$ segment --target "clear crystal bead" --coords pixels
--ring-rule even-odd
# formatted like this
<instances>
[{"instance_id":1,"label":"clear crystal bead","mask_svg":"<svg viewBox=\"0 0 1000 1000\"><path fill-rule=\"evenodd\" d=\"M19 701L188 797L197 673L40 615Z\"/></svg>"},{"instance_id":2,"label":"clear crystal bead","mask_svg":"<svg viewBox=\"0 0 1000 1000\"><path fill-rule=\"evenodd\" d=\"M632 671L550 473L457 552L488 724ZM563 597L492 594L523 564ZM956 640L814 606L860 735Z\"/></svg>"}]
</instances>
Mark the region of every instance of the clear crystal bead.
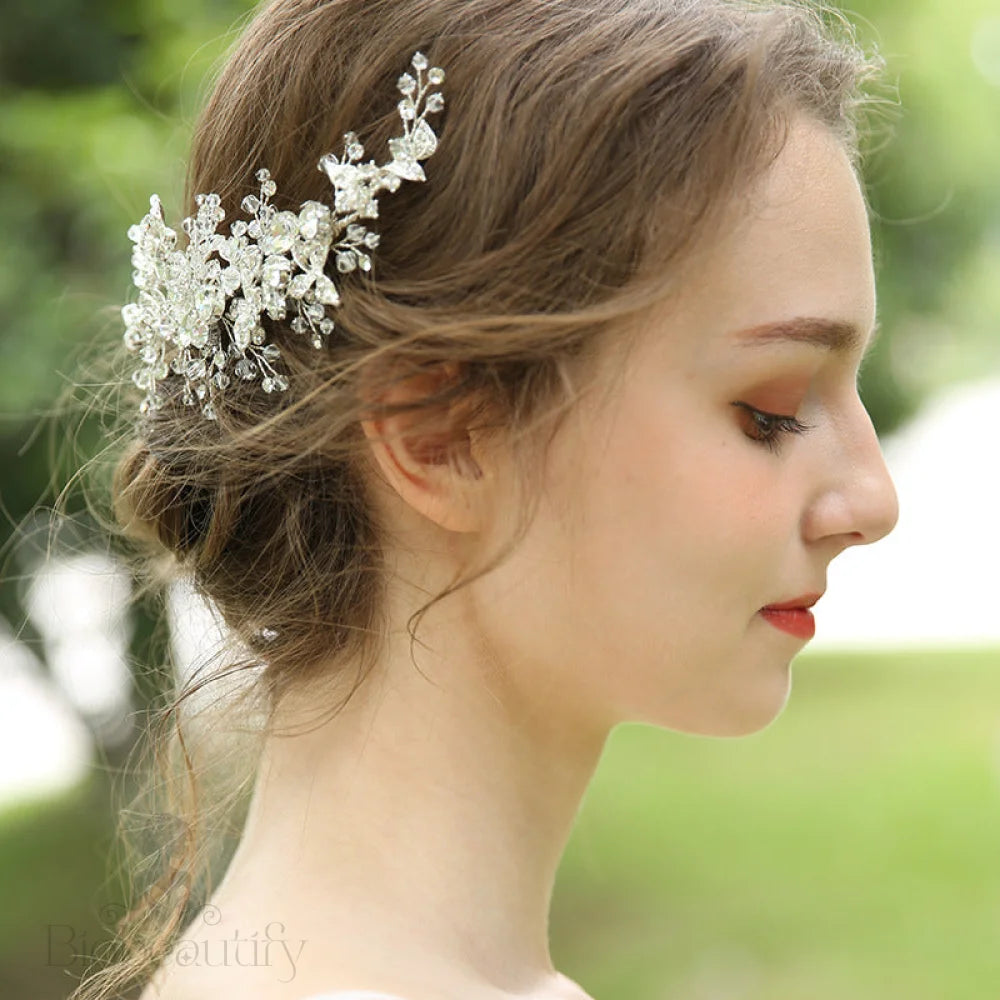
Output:
<instances>
[{"instance_id":1,"label":"clear crystal bead","mask_svg":"<svg viewBox=\"0 0 1000 1000\"><path fill-rule=\"evenodd\" d=\"M256 245L248 245L242 249L239 255L238 267L253 274L262 264L264 257L263 253L260 247Z\"/></svg>"},{"instance_id":2,"label":"clear crystal bead","mask_svg":"<svg viewBox=\"0 0 1000 1000\"><path fill-rule=\"evenodd\" d=\"M417 82L411 74L405 73L398 78L397 87L401 93L410 96L414 94L417 88Z\"/></svg>"},{"instance_id":3,"label":"clear crystal bead","mask_svg":"<svg viewBox=\"0 0 1000 1000\"><path fill-rule=\"evenodd\" d=\"M199 318L207 319L211 316L215 309L216 299L214 288L210 287L202 287L197 292L195 298L194 306L196 314Z\"/></svg>"},{"instance_id":4,"label":"clear crystal bead","mask_svg":"<svg viewBox=\"0 0 1000 1000\"><path fill-rule=\"evenodd\" d=\"M288 251L293 244L298 231L298 217L292 212L278 212L267 222L259 245L265 254L282 254Z\"/></svg>"},{"instance_id":5,"label":"clear crystal bead","mask_svg":"<svg viewBox=\"0 0 1000 1000\"><path fill-rule=\"evenodd\" d=\"M235 367L235 372L236 376L244 380L252 380L256 375L257 369L253 362L244 357L239 360Z\"/></svg>"},{"instance_id":6,"label":"clear crystal bead","mask_svg":"<svg viewBox=\"0 0 1000 1000\"><path fill-rule=\"evenodd\" d=\"M338 253L336 257L336 265L339 271L343 273L348 273L356 269L356 262L354 253L350 251Z\"/></svg>"},{"instance_id":7,"label":"clear crystal bead","mask_svg":"<svg viewBox=\"0 0 1000 1000\"><path fill-rule=\"evenodd\" d=\"M426 70L429 64L426 56L422 53L418 51L414 55L412 59L412 65L416 70L421 71Z\"/></svg>"},{"instance_id":8,"label":"clear crystal bead","mask_svg":"<svg viewBox=\"0 0 1000 1000\"><path fill-rule=\"evenodd\" d=\"M443 95L439 93L431 94L427 99L426 104L427 109L432 112L439 112L444 108L445 104Z\"/></svg>"},{"instance_id":9,"label":"clear crystal bead","mask_svg":"<svg viewBox=\"0 0 1000 1000\"><path fill-rule=\"evenodd\" d=\"M301 316L296 316L291 323L291 327L294 332L301 334L303 334L307 332L309 328L306 319Z\"/></svg>"},{"instance_id":10,"label":"clear crystal bead","mask_svg":"<svg viewBox=\"0 0 1000 1000\"><path fill-rule=\"evenodd\" d=\"M314 212L307 215L303 210L300 214L299 232L305 239L310 240L316 237L319 227L319 221Z\"/></svg>"},{"instance_id":11,"label":"clear crystal bead","mask_svg":"<svg viewBox=\"0 0 1000 1000\"><path fill-rule=\"evenodd\" d=\"M445 79L445 71L439 67L430 68L428 75L428 79L431 84L438 85L442 84Z\"/></svg>"},{"instance_id":12,"label":"clear crystal bead","mask_svg":"<svg viewBox=\"0 0 1000 1000\"><path fill-rule=\"evenodd\" d=\"M262 280L264 284L274 288L280 288L286 280L290 270L290 263L286 258L279 256L272 256L265 260L262 270Z\"/></svg>"},{"instance_id":13,"label":"clear crystal bead","mask_svg":"<svg viewBox=\"0 0 1000 1000\"><path fill-rule=\"evenodd\" d=\"M239 349L244 350L250 346L251 332L250 328L244 324L234 326L233 333L233 339Z\"/></svg>"},{"instance_id":14,"label":"clear crystal bead","mask_svg":"<svg viewBox=\"0 0 1000 1000\"><path fill-rule=\"evenodd\" d=\"M189 339L190 344L196 347L201 348L207 344L209 336L209 328L205 325L198 325L191 331Z\"/></svg>"},{"instance_id":15,"label":"clear crystal bead","mask_svg":"<svg viewBox=\"0 0 1000 1000\"><path fill-rule=\"evenodd\" d=\"M287 290L288 296L294 299L302 299L310 287L313 280L313 276L307 273L296 275L289 283Z\"/></svg>"},{"instance_id":16,"label":"clear crystal bead","mask_svg":"<svg viewBox=\"0 0 1000 1000\"><path fill-rule=\"evenodd\" d=\"M231 266L222 270L220 274L220 282L223 292L226 297L232 296L240 286L241 280L238 268Z\"/></svg>"}]
</instances>

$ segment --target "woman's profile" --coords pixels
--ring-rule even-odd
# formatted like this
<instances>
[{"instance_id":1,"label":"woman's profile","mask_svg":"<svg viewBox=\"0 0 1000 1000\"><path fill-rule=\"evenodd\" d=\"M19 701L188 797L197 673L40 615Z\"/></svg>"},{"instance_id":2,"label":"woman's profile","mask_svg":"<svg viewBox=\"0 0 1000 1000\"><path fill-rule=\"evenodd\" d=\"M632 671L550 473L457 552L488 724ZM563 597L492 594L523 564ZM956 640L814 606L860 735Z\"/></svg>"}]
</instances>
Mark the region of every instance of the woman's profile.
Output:
<instances>
[{"instance_id":1,"label":"woman's profile","mask_svg":"<svg viewBox=\"0 0 1000 1000\"><path fill-rule=\"evenodd\" d=\"M205 213L174 246L154 211L136 232L138 300L124 315L147 372L121 395L127 438L113 481L115 515L151 582L185 577L218 608L234 641L221 675L241 668L239 696L187 713L183 691L164 709L157 758L180 761L162 874L143 888L120 931L133 956L82 983L74 1000L100 1000L128 980L146 985L141 1000L586 1000L587 989L553 967L548 944L549 907L560 858L610 732L623 721L724 738L758 732L782 713L830 563L849 546L875 543L894 528L898 502L856 380L877 323L872 249L859 152L867 85L883 70L838 16L811 3L658 0L276 0L257 12L232 51L195 129L186 209ZM226 824L219 786L247 810L218 885L203 877ZM198 260L170 256L190 240ZM223 941L228 960L204 960ZM229 726L252 739L228 744ZM377 194L377 215L358 209Z\"/></svg>"}]
</instances>

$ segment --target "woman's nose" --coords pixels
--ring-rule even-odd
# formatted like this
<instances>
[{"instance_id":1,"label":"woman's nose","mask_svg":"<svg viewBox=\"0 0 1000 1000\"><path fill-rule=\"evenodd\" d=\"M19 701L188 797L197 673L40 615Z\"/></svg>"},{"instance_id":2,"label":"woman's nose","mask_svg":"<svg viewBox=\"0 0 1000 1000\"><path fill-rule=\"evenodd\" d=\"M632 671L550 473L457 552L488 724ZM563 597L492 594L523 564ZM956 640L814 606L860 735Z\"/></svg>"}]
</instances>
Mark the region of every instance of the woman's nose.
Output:
<instances>
[{"instance_id":1,"label":"woman's nose","mask_svg":"<svg viewBox=\"0 0 1000 1000\"><path fill-rule=\"evenodd\" d=\"M842 536L843 546L870 544L887 536L896 526L899 516L899 504L896 489L886 464L879 440L867 411L858 398L857 408L844 432L842 441L834 454L834 467L827 490L814 506L808 528L813 539L835 535Z\"/></svg>"}]
</instances>

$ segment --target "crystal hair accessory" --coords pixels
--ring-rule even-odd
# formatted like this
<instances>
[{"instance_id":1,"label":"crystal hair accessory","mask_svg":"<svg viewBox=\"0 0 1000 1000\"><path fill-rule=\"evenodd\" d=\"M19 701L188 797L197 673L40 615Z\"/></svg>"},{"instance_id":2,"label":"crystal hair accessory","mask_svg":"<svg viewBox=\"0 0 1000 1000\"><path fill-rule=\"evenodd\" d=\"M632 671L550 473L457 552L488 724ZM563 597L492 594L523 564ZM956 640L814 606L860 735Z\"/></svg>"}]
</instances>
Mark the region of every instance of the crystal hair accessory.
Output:
<instances>
[{"instance_id":1,"label":"crystal hair accessory","mask_svg":"<svg viewBox=\"0 0 1000 1000\"><path fill-rule=\"evenodd\" d=\"M398 104L404 134L389 140L390 161L385 164L359 163L365 152L354 131L344 134L344 159L326 153L317 164L335 187L333 207L318 201L303 201L298 212L280 211L270 202L278 188L267 169L257 171L260 193L246 196L240 205L251 221L234 220L228 237L215 231L225 216L218 193L198 194L196 214L182 221L188 245L178 250L176 232L165 225L158 196L151 196L149 213L127 232L133 246L133 281L139 297L122 308L125 347L140 358L131 380L146 393L138 409L143 416L165 404L156 382L172 373L184 376L183 403L201 406L203 416L216 421L212 389L224 390L234 376L245 381L259 378L266 393L285 391L289 383L272 365L282 357L276 344L267 343L261 316L284 321L291 312L290 328L308 337L319 350L335 327L326 310L340 305L339 289L324 267L333 252L338 273L372 269L369 251L379 246L379 236L355 220L378 218L378 193L397 190L403 180L426 181L421 163L437 150L437 137L424 116L444 109L443 94L426 94L431 86L444 83L445 73L417 51L410 62L417 76L405 72L396 83L404 97Z\"/></svg>"}]
</instances>

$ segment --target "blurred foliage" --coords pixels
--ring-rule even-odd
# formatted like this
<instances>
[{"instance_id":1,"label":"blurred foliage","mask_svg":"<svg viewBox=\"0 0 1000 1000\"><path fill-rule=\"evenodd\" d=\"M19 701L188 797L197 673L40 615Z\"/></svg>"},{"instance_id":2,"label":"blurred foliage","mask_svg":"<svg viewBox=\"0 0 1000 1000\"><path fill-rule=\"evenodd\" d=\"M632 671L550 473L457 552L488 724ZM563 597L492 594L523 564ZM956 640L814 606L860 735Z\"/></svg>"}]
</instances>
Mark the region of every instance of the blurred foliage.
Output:
<instances>
[{"instance_id":1,"label":"blurred foliage","mask_svg":"<svg viewBox=\"0 0 1000 1000\"><path fill-rule=\"evenodd\" d=\"M702 738L635 724L615 729L583 804L560 868L551 920L554 962L596 997L608 1000L805 1000L994 1000L1000 993L1000 860L995 841L1000 819L996 708L1000 682L995 650L891 652L848 656L805 651L795 663L793 703L770 727L737 740Z\"/></svg>"},{"instance_id":2,"label":"blurred foliage","mask_svg":"<svg viewBox=\"0 0 1000 1000\"><path fill-rule=\"evenodd\" d=\"M23 546L13 530L37 504L50 503L77 466L101 447L103 430L96 416L81 421L80 411L50 420L55 404L81 376L80 362L96 343L114 344L121 333L118 306L132 295L127 227L146 212L151 191L161 192L168 207L180 205L187 141L212 68L231 42L252 4L230 0L45 0L7 0L0 42L0 395L0 499L4 584L0 588L0 611L10 622L23 622L19 596L12 584L8 545ZM92 393L84 382L75 397L85 402ZM69 501L71 514L84 508L81 496Z\"/></svg>"},{"instance_id":3,"label":"blurred foliage","mask_svg":"<svg viewBox=\"0 0 1000 1000\"><path fill-rule=\"evenodd\" d=\"M861 39L875 43L888 61L890 77L897 83L901 110L889 143L872 154L866 176L873 213L873 238L879 270L879 308L885 336L862 382L862 393L879 431L892 430L928 393L948 383L1000 370L1000 143L1000 13L995 0L965 0L960 4L942 4L934 0L866 0L845 12L858 27Z\"/></svg>"}]
</instances>

